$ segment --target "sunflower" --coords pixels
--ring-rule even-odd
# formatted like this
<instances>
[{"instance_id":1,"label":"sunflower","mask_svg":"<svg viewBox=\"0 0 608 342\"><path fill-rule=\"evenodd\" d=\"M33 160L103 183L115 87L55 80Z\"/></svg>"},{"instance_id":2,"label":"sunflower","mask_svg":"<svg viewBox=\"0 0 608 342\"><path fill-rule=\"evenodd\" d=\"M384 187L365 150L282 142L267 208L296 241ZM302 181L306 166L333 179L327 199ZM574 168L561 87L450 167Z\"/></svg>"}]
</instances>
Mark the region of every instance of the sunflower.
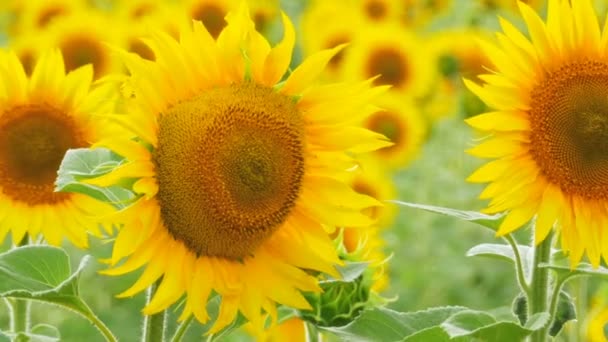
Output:
<instances>
[{"instance_id":1,"label":"sunflower","mask_svg":"<svg viewBox=\"0 0 608 342\"><path fill-rule=\"evenodd\" d=\"M435 70L437 79L430 97L425 107L425 112L432 120L436 120L450 113L454 113L461 99L465 102L465 109L470 107L467 102L471 100L478 104L478 99L471 97L469 91L463 85L462 81L463 77L481 84L478 75L492 67L491 61L479 50L477 40L487 38L485 32L477 30L468 29L464 30L446 31L434 34L429 40L429 50ZM481 114L480 110L473 114Z\"/></svg>"},{"instance_id":2,"label":"sunflower","mask_svg":"<svg viewBox=\"0 0 608 342\"><path fill-rule=\"evenodd\" d=\"M413 27L425 25L436 18L447 14L453 6L454 0L402 0L403 12L402 17L405 24Z\"/></svg>"},{"instance_id":3,"label":"sunflower","mask_svg":"<svg viewBox=\"0 0 608 342\"><path fill-rule=\"evenodd\" d=\"M225 18L227 13L236 8L238 4L237 0L183 0L186 1L185 7L188 18L202 22L209 33L216 39L228 23Z\"/></svg>"},{"instance_id":4,"label":"sunflower","mask_svg":"<svg viewBox=\"0 0 608 342\"><path fill-rule=\"evenodd\" d=\"M359 157L359 168L350 174L351 177L349 181L351 187L358 193L372 197L382 202L395 199L397 197L396 193L396 189L389 170L384 165L384 160L370 155ZM386 204L380 207L373 207L368 209L368 213L371 218L375 220L375 225L381 228L390 227L394 222L396 214L396 207L390 204ZM369 117L374 117L375 113Z\"/></svg>"},{"instance_id":5,"label":"sunflower","mask_svg":"<svg viewBox=\"0 0 608 342\"><path fill-rule=\"evenodd\" d=\"M302 25L302 46L305 57L319 51L336 47L342 44L349 43L353 38L359 32L358 27L361 23L363 19L353 6L346 6L344 3L335 1L311 1L302 14L301 27ZM325 72L327 78L334 80L339 78L340 72L344 59L344 51L341 51L331 59ZM318 25L321 21L325 25Z\"/></svg>"},{"instance_id":6,"label":"sunflower","mask_svg":"<svg viewBox=\"0 0 608 342\"><path fill-rule=\"evenodd\" d=\"M373 83L377 85L391 85L392 89L416 97L425 95L432 83L432 67L428 62L429 57L425 49L421 48L422 44L413 32L395 23L387 23L367 26L356 35L345 52L342 71L343 79L360 80L377 76Z\"/></svg>"},{"instance_id":7,"label":"sunflower","mask_svg":"<svg viewBox=\"0 0 608 342\"><path fill-rule=\"evenodd\" d=\"M112 72L120 71L120 65L107 46L109 44L125 46L125 33L128 28L120 26L120 21L111 20L97 11L88 10L78 12L54 23L29 41L29 45L41 44L41 49L59 48L63 55L66 70L70 71L89 63L93 65L94 75L97 79Z\"/></svg>"},{"instance_id":8,"label":"sunflower","mask_svg":"<svg viewBox=\"0 0 608 342\"><path fill-rule=\"evenodd\" d=\"M9 29L9 38L31 31L40 31L45 29L56 20L59 20L74 13L84 10L88 7L86 0L74 0L70 1L60 0L30 0L26 1L14 0L9 0L6 5L12 9L13 16Z\"/></svg>"},{"instance_id":9,"label":"sunflower","mask_svg":"<svg viewBox=\"0 0 608 342\"><path fill-rule=\"evenodd\" d=\"M366 118L363 122L364 127L387 137L393 144L373 152L372 154L386 166L393 169L398 169L403 168L418 155L426 137L427 129L427 125L420 112L411 100L398 93L394 93L390 92L383 95L378 101L381 109Z\"/></svg>"},{"instance_id":10,"label":"sunflower","mask_svg":"<svg viewBox=\"0 0 608 342\"><path fill-rule=\"evenodd\" d=\"M572 265L577 265L585 252L593 265L598 267L601 257L608 257L608 235L605 231L608 215L606 204L608 197L608 99L605 95L608 88L608 52L605 47L608 40L608 31L601 32L590 0L578 1L550 0L548 6L548 17L545 24L527 4L520 4L520 9L531 36L530 41L506 20L500 20L504 33L497 34L499 45L483 43L482 48L494 65L493 74L480 76L485 83L482 87L469 80L466 85L494 111L466 120L470 125L488 135L487 139L468 151L474 156L496 159L487 163L469 177L472 182L491 182L479 197L492 199L486 212L491 213L509 211L497 234L504 235L519 228L536 216L535 243L541 243L554 226L560 233L562 249L568 252Z\"/></svg>"},{"instance_id":11,"label":"sunflower","mask_svg":"<svg viewBox=\"0 0 608 342\"><path fill-rule=\"evenodd\" d=\"M276 303L302 309L311 308L300 291L320 291L315 274L322 272L337 276L334 265L341 263L330 235L339 226L365 226L374 222L360 211L380 204L370 197L358 194L342 181L356 165L353 155L389 145L384 137L355 125L376 108L370 103L385 87L371 87L371 81L312 86L313 82L340 47L311 56L281 82L290 63L295 36L291 21L283 14L284 37L273 49L254 26L245 5L226 17L227 25L215 40L201 22L193 21L192 27L182 31L179 43L166 34L158 32L147 42L157 58L153 63L126 52L122 56L131 76L129 83L135 94L126 104L128 114L118 114L111 117L135 134L135 139L109 136L97 144L111 149L128 160L124 165L92 182L101 186L117 184L125 177L134 181L132 190L142 195L136 202L118 213L115 219L123 224L114 244L111 262L115 267L104 272L113 275L125 274L146 265L145 270L137 282L119 296L132 296L163 277L154 296L143 313L152 314L165 309L186 294L182 320L193 314L202 323L209 319L205 304L212 291L222 296L221 309L210 333L218 331L234 320L239 311L252 323L258 333L262 332L268 314L276 321Z\"/></svg>"},{"instance_id":12,"label":"sunflower","mask_svg":"<svg viewBox=\"0 0 608 342\"><path fill-rule=\"evenodd\" d=\"M91 220L91 214L107 212L107 207L81 194L54 193L54 186L57 170L66 151L71 148L86 147L100 135L100 122L95 118L111 108L111 102L104 88L91 89L92 70L89 66L65 74L61 53L55 50L42 55L35 67L31 78L27 77L21 64L14 53L0 50L0 242L11 231L14 243L20 242L27 233L33 238L41 234L50 245L60 245L64 236L77 246L83 248L88 245L86 227L97 233L97 227Z\"/></svg>"},{"instance_id":13,"label":"sunflower","mask_svg":"<svg viewBox=\"0 0 608 342\"><path fill-rule=\"evenodd\" d=\"M119 2L112 10L115 18L123 23L122 26L130 28L127 30L121 30L123 48L130 52L134 52L144 59L153 60L155 59L153 52L142 40L154 29L164 31L178 40L180 27L187 24L189 20L178 7L168 3L151 0L138 0L138 1Z\"/></svg>"},{"instance_id":14,"label":"sunflower","mask_svg":"<svg viewBox=\"0 0 608 342\"><path fill-rule=\"evenodd\" d=\"M376 23L395 20L398 18L400 11L400 5L398 1L392 0L357 0L358 4L364 18L365 18L371 22Z\"/></svg>"}]
</instances>

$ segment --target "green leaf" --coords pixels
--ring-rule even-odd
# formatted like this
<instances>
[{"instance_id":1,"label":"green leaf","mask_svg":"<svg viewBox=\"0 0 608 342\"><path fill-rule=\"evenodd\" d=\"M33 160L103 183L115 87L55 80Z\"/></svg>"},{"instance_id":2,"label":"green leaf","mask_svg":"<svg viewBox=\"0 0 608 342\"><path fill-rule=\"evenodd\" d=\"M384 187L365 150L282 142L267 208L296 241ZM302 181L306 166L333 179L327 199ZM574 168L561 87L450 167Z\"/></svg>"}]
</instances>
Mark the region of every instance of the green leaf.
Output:
<instances>
[{"instance_id":1,"label":"green leaf","mask_svg":"<svg viewBox=\"0 0 608 342\"><path fill-rule=\"evenodd\" d=\"M419 209L431 212L449 216L457 218L461 220L475 223L490 229L495 232L497 231L501 223L504 218L504 214L487 215L485 214L473 211L467 211L435 206L414 203L399 201L389 201L402 206Z\"/></svg>"},{"instance_id":2,"label":"green leaf","mask_svg":"<svg viewBox=\"0 0 608 342\"><path fill-rule=\"evenodd\" d=\"M528 321L525 328L513 321L497 321L493 316L486 312L470 310L466 310L455 314L440 325L448 334L452 338L457 338L478 339L484 341L520 341L530 334L548 324L550 317L549 313L541 313L533 315Z\"/></svg>"},{"instance_id":3,"label":"green leaf","mask_svg":"<svg viewBox=\"0 0 608 342\"><path fill-rule=\"evenodd\" d=\"M66 153L58 171L58 177L55 184L55 191L65 192L80 193L111 204L120 209L137 197L135 193L128 189L117 185L108 187L101 187L80 182L83 180L101 176L110 172L124 163L124 158L107 149L103 148L90 149L86 148L79 149L70 149Z\"/></svg>"},{"instance_id":4,"label":"green leaf","mask_svg":"<svg viewBox=\"0 0 608 342\"><path fill-rule=\"evenodd\" d=\"M0 342L11 342L11 341L10 337L1 331L0 332Z\"/></svg>"},{"instance_id":5,"label":"green leaf","mask_svg":"<svg viewBox=\"0 0 608 342\"><path fill-rule=\"evenodd\" d=\"M58 181L63 176L67 176L79 180L97 177L109 173L124 162L124 158L105 148L97 148L93 149L87 148L80 148L76 149L69 149L66 153L62 161L58 172L59 176Z\"/></svg>"},{"instance_id":6,"label":"green leaf","mask_svg":"<svg viewBox=\"0 0 608 342\"><path fill-rule=\"evenodd\" d=\"M89 310L79 297L78 280L80 274L88 262L89 257L85 255L75 273L71 273L68 255L62 249L49 246L24 246L9 251L0 255L0 297L8 297L35 300L60 305L79 312L84 312Z\"/></svg>"},{"instance_id":7,"label":"green leaf","mask_svg":"<svg viewBox=\"0 0 608 342\"><path fill-rule=\"evenodd\" d=\"M475 246L468 250L466 254L467 257L480 256L494 258L510 262L515 263L515 255L511 246L506 244L496 244L484 243ZM520 255L524 272L524 274L530 274L530 267L533 263L534 251L532 247L525 245L517 245ZM557 249L551 249L552 256L559 254L561 251Z\"/></svg>"},{"instance_id":8,"label":"green leaf","mask_svg":"<svg viewBox=\"0 0 608 342\"><path fill-rule=\"evenodd\" d=\"M560 263L561 264L553 263L542 263L538 266L544 268L549 268L557 273L559 277L563 277L584 276L586 275L591 276L597 276L608 280L608 269L604 267L600 266L595 269L590 263L580 262L575 268L571 268L568 265Z\"/></svg>"},{"instance_id":9,"label":"green leaf","mask_svg":"<svg viewBox=\"0 0 608 342\"><path fill-rule=\"evenodd\" d=\"M59 330L54 326L46 324L38 324L31 328L28 334L33 341L33 336L38 336L35 338L41 338L47 341L60 341L61 337Z\"/></svg>"},{"instance_id":10,"label":"green leaf","mask_svg":"<svg viewBox=\"0 0 608 342\"><path fill-rule=\"evenodd\" d=\"M487 257L496 258L512 262L516 261L515 260L515 255L513 250L510 245L502 244L497 244L483 243L473 247L467 251L466 256L470 257L475 256L482 256ZM533 253L533 249L531 247L523 245L518 245L518 247L522 260L526 260L529 253Z\"/></svg>"},{"instance_id":11,"label":"green leaf","mask_svg":"<svg viewBox=\"0 0 608 342\"><path fill-rule=\"evenodd\" d=\"M410 313L403 313L384 308L376 308L365 310L352 322L342 327L324 327L319 329L330 332L345 340L370 341L400 341L409 336L423 330L432 328L437 326L454 314L467 308L462 307L441 307Z\"/></svg>"},{"instance_id":12,"label":"green leaf","mask_svg":"<svg viewBox=\"0 0 608 342\"><path fill-rule=\"evenodd\" d=\"M434 326L434 327L426 329L421 330L409 336L402 340L404 342L452 342L456 340L450 338L450 336L439 326Z\"/></svg>"},{"instance_id":13,"label":"green leaf","mask_svg":"<svg viewBox=\"0 0 608 342\"><path fill-rule=\"evenodd\" d=\"M336 266L336 268L341 275L341 279L331 279L328 281L334 281L351 282L355 280L362 275L369 266L369 262L345 262L345 266Z\"/></svg>"}]
</instances>

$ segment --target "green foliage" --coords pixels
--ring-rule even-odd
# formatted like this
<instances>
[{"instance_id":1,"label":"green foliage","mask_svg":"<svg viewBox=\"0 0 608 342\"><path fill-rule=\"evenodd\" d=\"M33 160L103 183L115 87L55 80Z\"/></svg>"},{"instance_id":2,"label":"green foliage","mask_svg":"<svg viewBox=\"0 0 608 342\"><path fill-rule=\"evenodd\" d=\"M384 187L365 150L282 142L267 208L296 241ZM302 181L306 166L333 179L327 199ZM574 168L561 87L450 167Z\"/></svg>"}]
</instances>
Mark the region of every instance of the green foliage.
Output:
<instances>
[{"instance_id":1,"label":"green foliage","mask_svg":"<svg viewBox=\"0 0 608 342\"><path fill-rule=\"evenodd\" d=\"M30 329L30 331L26 333L21 332L15 335L8 335L13 337L14 341L33 342L57 342L61 340L60 334L57 328L50 325L44 324L38 324ZM0 342L2 339L0 336Z\"/></svg>"},{"instance_id":2,"label":"green foliage","mask_svg":"<svg viewBox=\"0 0 608 342\"><path fill-rule=\"evenodd\" d=\"M601 266L594 268L591 264L584 262L579 263L576 267L571 267L562 263L553 262L555 263L544 263L539 265L539 267L549 268L558 274L558 278L567 277L569 278L577 276L596 276L601 278L608 279L608 268Z\"/></svg>"},{"instance_id":3,"label":"green foliage","mask_svg":"<svg viewBox=\"0 0 608 342\"><path fill-rule=\"evenodd\" d=\"M322 329L330 332L345 340L368 341L430 341L434 342L451 341L469 341L473 340L490 341L519 341L547 324L550 318L548 313L534 314L525 326L519 325L513 318L506 320L502 317L498 317L488 312L471 310L464 307L439 307L411 313L402 313L384 308L375 308L363 311L357 319L344 327L327 327Z\"/></svg>"},{"instance_id":4,"label":"green foliage","mask_svg":"<svg viewBox=\"0 0 608 342\"><path fill-rule=\"evenodd\" d=\"M111 204L120 209L137 197L133 192L124 187L115 185L108 187L102 187L82 182L85 180L92 179L107 174L124 163L124 159L120 156L107 149L101 148L92 149L82 148L78 149L70 149L66 153L58 171L58 175L55 191L66 192L80 193Z\"/></svg>"},{"instance_id":5,"label":"green foliage","mask_svg":"<svg viewBox=\"0 0 608 342\"><path fill-rule=\"evenodd\" d=\"M56 305L74 311L92 322L107 338L112 336L107 329L98 319L80 296L78 283L80 275L89 261L89 257L85 256L81 261L76 271L72 274L68 255L63 249L42 245L29 245L10 250L0 255L0 297L4 297L38 301ZM40 331L49 332L48 328L41 327Z\"/></svg>"},{"instance_id":6,"label":"green foliage","mask_svg":"<svg viewBox=\"0 0 608 342\"><path fill-rule=\"evenodd\" d=\"M497 231L501 223L504 218L504 214L487 215L479 212L461 210L450 208L428 205L398 201L391 201L394 203L402 206L420 209L427 211L444 215L456 218L460 220L475 223L492 230L493 231Z\"/></svg>"},{"instance_id":7,"label":"green foliage","mask_svg":"<svg viewBox=\"0 0 608 342\"><path fill-rule=\"evenodd\" d=\"M427 329L431 329L436 327L455 313L467 309L463 307L441 307L410 313L403 313L384 308L375 308L363 311L354 321L343 327L327 327L322 329L331 332L341 338L346 340L369 341L399 341L409 336Z\"/></svg>"},{"instance_id":8,"label":"green foliage","mask_svg":"<svg viewBox=\"0 0 608 342\"><path fill-rule=\"evenodd\" d=\"M556 310L552 324L549 330L549 335L554 337L558 335L566 323L577 318L575 306L572 299L570 295L564 291L560 291L559 296L558 302Z\"/></svg>"},{"instance_id":9,"label":"green foliage","mask_svg":"<svg viewBox=\"0 0 608 342\"><path fill-rule=\"evenodd\" d=\"M366 272L368 264L364 262L346 262L344 266L336 267L343 278L335 279L331 278L321 281L319 284L323 291L322 293L305 293L304 295L313 308L312 310L300 310L300 314L303 319L319 326L341 326L350 322L358 315L361 310L369 304L370 294L370 289L373 283L372 275Z\"/></svg>"},{"instance_id":10,"label":"green foliage","mask_svg":"<svg viewBox=\"0 0 608 342\"><path fill-rule=\"evenodd\" d=\"M83 258L77 270L72 274L70 268L69 259L66 253L61 249L48 246L26 246L10 250L0 255L0 297L6 297L37 300L63 306L79 312L87 309L79 297L78 280L80 274L89 260L87 257Z\"/></svg>"}]
</instances>

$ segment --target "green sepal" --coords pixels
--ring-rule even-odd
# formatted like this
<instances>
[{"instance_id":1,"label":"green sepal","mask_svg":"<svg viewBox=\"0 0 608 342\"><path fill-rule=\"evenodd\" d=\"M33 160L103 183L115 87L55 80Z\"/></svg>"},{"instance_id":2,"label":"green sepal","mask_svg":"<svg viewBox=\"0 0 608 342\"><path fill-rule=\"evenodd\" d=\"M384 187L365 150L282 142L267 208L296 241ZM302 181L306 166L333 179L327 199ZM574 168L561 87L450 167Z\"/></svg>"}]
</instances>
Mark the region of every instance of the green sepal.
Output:
<instances>
[{"instance_id":1,"label":"green sepal","mask_svg":"<svg viewBox=\"0 0 608 342\"><path fill-rule=\"evenodd\" d=\"M549 330L549 335L553 337L557 336L560 332L565 324L569 321L577 319L576 309L572 299L569 294L564 291L560 291L558 302L553 322Z\"/></svg>"}]
</instances>

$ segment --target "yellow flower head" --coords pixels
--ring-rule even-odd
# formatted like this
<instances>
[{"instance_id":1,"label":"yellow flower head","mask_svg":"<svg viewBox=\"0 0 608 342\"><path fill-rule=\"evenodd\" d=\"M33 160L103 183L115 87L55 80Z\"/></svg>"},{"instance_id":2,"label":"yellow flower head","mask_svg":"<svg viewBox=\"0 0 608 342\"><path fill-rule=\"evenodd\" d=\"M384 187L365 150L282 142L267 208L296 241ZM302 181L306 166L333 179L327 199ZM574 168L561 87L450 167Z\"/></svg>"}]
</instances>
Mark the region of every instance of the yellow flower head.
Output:
<instances>
[{"instance_id":1,"label":"yellow flower head","mask_svg":"<svg viewBox=\"0 0 608 342\"><path fill-rule=\"evenodd\" d=\"M335 265L341 263L330 235L339 226L366 226L373 221L360 211L380 203L370 197L358 194L342 181L356 164L351 155L377 149L389 143L381 136L356 125L375 110L370 103L384 88L372 88L370 81L314 86L313 82L340 48L319 52L306 60L285 78L296 36L290 20L283 15L284 35L282 41L272 48L256 29L245 6L226 17L227 25L215 39L201 22L193 21L193 27L182 30L179 43L163 32L146 41L156 56L154 63L124 52L123 57L129 71L133 98L127 102L127 114L112 117L131 131L136 139L110 136L100 142L129 161L111 173L94 180L95 184L106 186L127 178L136 180L132 189L143 196L116 216L124 224L115 241L111 261L114 265L127 256L126 262L105 273L124 274L146 265L145 270L137 282L120 296L131 296L143 290L162 276L162 281L144 313L151 314L163 310L186 294L182 319L192 314L203 323L209 319L205 304L213 291L222 297L220 312L211 332L217 331L233 321L239 311L261 332L267 314L276 319L276 303L302 309L311 308L300 291L320 291L317 278L309 270L336 275Z\"/></svg>"},{"instance_id":2,"label":"yellow flower head","mask_svg":"<svg viewBox=\"0 0 608 342\"><path fill-rule=\"evenodd\" d=\"M127 27L120 26L120 21L112 20L98 11L90 10L84 10L61 18L44 30L19 38L20 48L27 47L38 48L37 52L48 49L57 48L61 50L64 60L66 70L70 71L87 64L93 64L94 75L96 79L113 72L119 72L121 65L107 46L109 44L125 46L125 34Z\"/></svg>"},{"instance_id":3,"label":"yellow flower head","mask_svg":"<svg viewBox=\"0 0 608 342\"><path fill-rule=\"evenodd\" d=\"M364 127L384 135L390 140L393 144L373 152L373 156L378 159L388 167L394 169L398 169L405 168L409 162L417 157L425 140L427 131L427 124L419 111L412 101L401 94L394 92L389 92L381 97L378 101L380 108L370 116L367 117L363 122Z\"/></svg>"},{"instance_id":4,"label":"yellow flower head","mask_svg":"<svg viewBox=\"0 0 608 342\"><path fill-rule=\"evenodd\" d=\"M362 19L359 13L355 10L354 6L348 6L346 2L317 0L319 1L311 1L305 9L302 15L301 25L302 31L302 48L305 56L311 55L319 51L333 48L351 41L358 32ZM345 51L343 50L336 54L330 61L325 71L327 78L335 80L340 78L340 71L344 61L343 57ZM321 21L324 25L318 25Z\"/></svg>"},{"instance_id":5,"label":"yellow flower head","mask_svg":"<svg viewBox=\"0 0 608 342\"><path fill-rule=\"evenodd\" d=\"M501 19L502 33L497 34L498 44L483 43L482 48L494 66L494 74L479 76L486 83L481 86L468 80L466 85L494 111L466 120L469 124L487 134L488 138L468 151L474 156L493 159L469 177L472 182L491 182L480 197L491 199L487 213L510 211L498 231L499 235L509 234L536 216L535 243L543 241L554 226L560 232L562 248L569 253L572 265L577 264L585 252L593 265L598 266L601 257L608 258L608 235L605 230L608 223L608 113L608 32L600 30L595 12L589 0L551 0L548 4L548 16L545 23L527 4L520 3L520 8L531 38L527 38L510 23Z\"/></svg>"},{"instance_id":6,"label":"yellow flower head","mask_svg":"<svg viewBox=\"0 0 608 342\"><path fill-rule=\"evenodd\" d=\"M99 137L102 125L98 118L113 107L104 88L91 89L93 74L91 66L81 68L66 74L60 52L53 50L43 54L34 68L31 78L27 77L21 64L15 54L0 51L0 242L11 231L14 243L20 242L26 233L34 238L41 234L49 244L59 245L65 236L78 247L86 247L88 243L85 227L96 233L97 227L91 220L91 214L107 211L106 206L81 194L54 193L54 185L60 163L66 151L71 148L87 147Z\"/></svg>"},{"instance_id":7,"label":"yellow flower head","mask_svg":"<svg viewBox=\"0 0 608 342\"><path fill-rule=\"evenodd\" d=\"M35 31L39 32L49 27L54 21L63 19L65 17L86 9L88 5L86 0L30 0L26 1L14 0L6 0L6 4L12 11L12 15L8 30L9 35L9 39L16 37L22 34L26 34L31 31Z\"/></svg>"},{"instance_id":8,"label":"yellow flower head","mask_svg":"<svg viewBox=\"0 0 608 342\"><path fill-rule=\"evenodd\" d=\"M433 72L428 53L422 47L422 43L413 32L395 23L386 23L377 25L368 25L354 37L344 55L342 72L343 79L356 80L361 80L377 76L373 83L377 85L390 85L393 90L401 92L411 97L425 96L431 85Z\"/></svg>"}]
</instances>

